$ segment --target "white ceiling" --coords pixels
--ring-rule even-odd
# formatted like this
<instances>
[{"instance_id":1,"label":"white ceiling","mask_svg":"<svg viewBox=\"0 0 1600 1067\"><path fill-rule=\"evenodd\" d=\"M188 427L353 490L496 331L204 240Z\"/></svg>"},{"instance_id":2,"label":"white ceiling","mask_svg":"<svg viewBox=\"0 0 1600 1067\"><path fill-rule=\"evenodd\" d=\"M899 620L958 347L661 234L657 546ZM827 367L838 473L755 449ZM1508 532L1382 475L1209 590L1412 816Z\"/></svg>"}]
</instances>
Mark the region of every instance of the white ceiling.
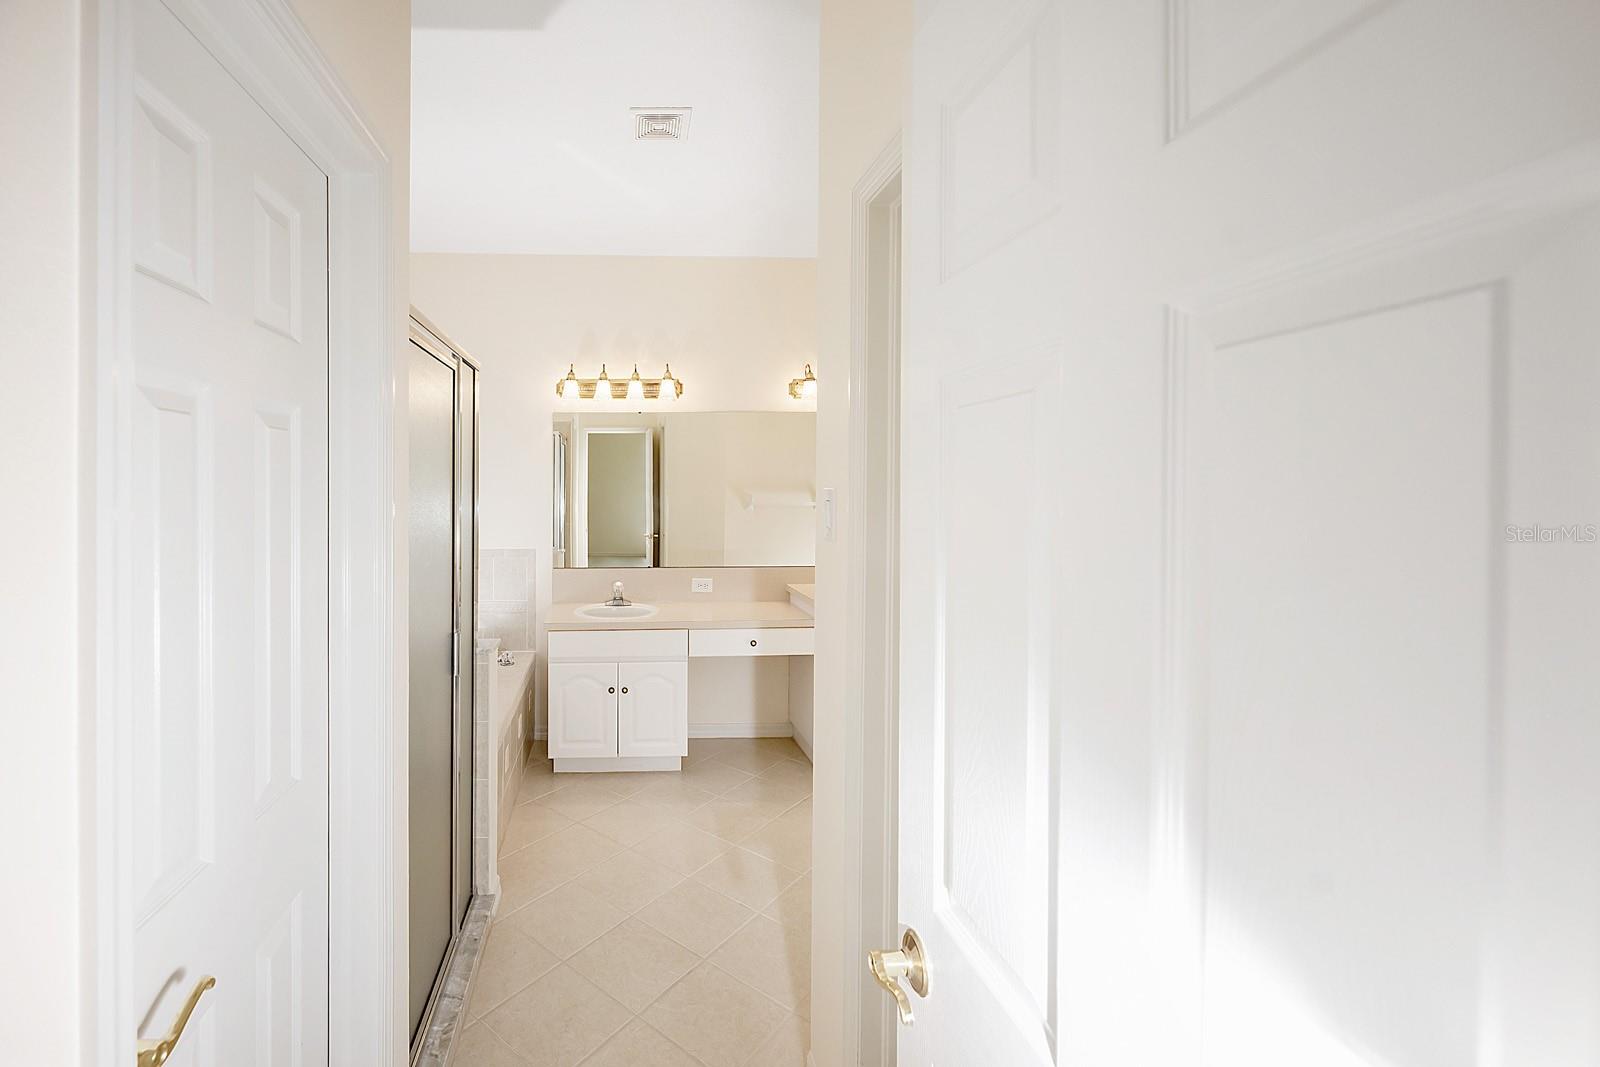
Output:
<instances>
[{"instance_id":1,"label":"white ceiling","mask_svg":"<svg viewBox=\"0 0 1600 1067\"><path fill-rule=\"evenodd\" d=\"M411 243L415 251L598 255L812 257L816 249L819 0L414 0L411 204ZM683 143L635 142L631 106L692 106L689 136Z\"/></svg>"}]
</instances>

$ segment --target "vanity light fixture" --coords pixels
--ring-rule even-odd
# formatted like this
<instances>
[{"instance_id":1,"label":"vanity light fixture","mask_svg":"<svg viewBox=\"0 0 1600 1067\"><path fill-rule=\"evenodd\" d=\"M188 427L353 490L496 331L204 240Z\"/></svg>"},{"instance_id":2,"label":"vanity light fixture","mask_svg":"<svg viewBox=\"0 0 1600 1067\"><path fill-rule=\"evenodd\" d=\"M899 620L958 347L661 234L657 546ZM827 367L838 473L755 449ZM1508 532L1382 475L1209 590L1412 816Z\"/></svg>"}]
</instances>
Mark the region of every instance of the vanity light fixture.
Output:
<instances>
[{"instance_id":1,"label":"vanity light fixture","mask_svg":"<svg viewBox=\"0 0 1600 1067\"><path fill-rule=\"evenodd\" d=\"M576 375L575 365L569 364L569 371L555 382L556 395L563 401L590 400L600 401L625 400L639 402L660 399L677 400L683 393L683 382L673 376L669 364L660 380L642 378L636 364L631 376L624 380L611 379L603 363L598 378L581 378Z\"/></svg>"},{"instance_id":2,"label":"vanity light fixture","mask_svg":"<svg viewBox=\"0 0 1600 1067\"><path fill-rule=\"evenodd\" d=\"M575 374L575 366L569 363L569 372L565 377L558 380L557 387L557 394L563 400L574 400L578 399L581 389L580 383Z\"/></svg>"},{"instance_id":3,"label":"vanity light fixture","mask_svg":"<svg viewBox=\"0 0 1600 1067\"><path fill-rule=\"evenodd\" d=\"M817 381L810 364L806 362L802 377L792 380L788 387L789 395L795 400L816 400Z\"/></svg>"}]
</instances>

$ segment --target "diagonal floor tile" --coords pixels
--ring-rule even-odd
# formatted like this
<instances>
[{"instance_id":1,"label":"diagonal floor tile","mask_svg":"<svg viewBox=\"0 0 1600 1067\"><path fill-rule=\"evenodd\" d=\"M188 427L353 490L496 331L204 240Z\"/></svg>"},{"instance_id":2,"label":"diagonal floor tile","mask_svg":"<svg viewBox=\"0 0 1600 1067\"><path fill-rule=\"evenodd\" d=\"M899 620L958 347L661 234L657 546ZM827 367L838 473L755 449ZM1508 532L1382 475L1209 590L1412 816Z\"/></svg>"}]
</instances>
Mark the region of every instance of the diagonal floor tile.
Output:
<instances>
[{"instance_id":1,"label":"diagonal floor tile","mask_svg":"<svg viewBox=\"0 0 1600 1067\"><path fill-rule=\"evenodd\" d=\"M574 825L501 858L500 866L502 897L500 907L506 913L517 910L532 900L569 881L623 849L618 843L582 825Z\"/></svg>"},{"instance_id":2,"label":"diagonal floor tile","mask_svg":"<svg viewBox=\"0 0 1600 1067\"><path fill-rule=\"evenodd\" d=\"M634 846L634 851L684 874L691 874L728 850L732 846L727 842L687 824L678 824L643 840Z\"/></svg>"},{"instance_id":3,"label":"diagonal floor tile","mask_svg":"<svg viewBox=\"0 0 1600 1067\"><path fill-rule=\"evenodd\" d=\"M670 890L637 912L635 917L702 956L710 953L752 917L752 911L737 902L693 881L687 881Z\"/></svg>"},{"instance_id":4,"label":"diagonal floor tile","mask_svg":"<svg viewBox=\"0 0 1600 1067\"><path fill-rule=\"evenodd\" d=\"M708 961L792 1011L809 992L811 975L809 933L802 937L800 930L786 927L765 916L758 916L732 936L708 957Z\"/></svg>"},{"instance_id":5,"label":"diagonal floor tile","mask_svg":"<svg viewBox=\"0 0 1600 1067\"><path fill-rule=\"evenodd\" d=\"M491 926L476 974L473 978L468 1013L470 1018L478 1018L530 984L558 964L559 959L522 931L503 923Z\"/></svg>"},{"instance_id":6,"label":"diagonal floor tile","mask_svg":"<svg viewBox=\"0 0 1600 1067\"><path fill-rule=\"evenodd\" d=\"M731 843L738 842L767 824L784 809L774 809L755 803L718 798L682 816L682 821Z\"/></svg>"},{"instance_id":7,"label":"diagonal floor tile","mask_svg":"<svg viewBox=\"0 0 1600 1067\"><path fill-rule=\"evenodd\" d=\"M709 964L702 964L661 996L641 1016L675 1043L713 1067L741 1067L789 1014L756 991Z\"/></svg>"},{"instance_id":8,"label":"diagonal floor tile","mask_svg":"<svg viewBox=\"0 0 1600 1067\"><path fill-rule=\"evenodd\" d=\"M680 773L683 781L687 784L714 794L719 794L726 790L750 779L752 775L745 771L721 762L717 759L713 758L684 768Z\"/></svg>"},{"instance_id":9,"label":"diagonal floor tile","mask_svg":"<svg viewBox=\"0 0 1600 1067\"><path fill-rule=\"evenodd\" d=\"M508 918L505 924L514 927L563 959L573 954L623 921L628 914L573 882L538 898Z\"/></svg>"},{"instance_id":10,"label":"diagonal floor tile","mask_svg":"<svg viewBox=\"0 0 1600 1067\"><path fill-rule=\"evenodd\" d=\"M531 1067L573 1067L629 1022L633 1013L567 966L562 964L486 1016L483 1021L514 1051L527 1060Z\"/></svg>"},{"instance_id":11,"label":"diagonal floor tile","mask_svg":"<svg viewBox=\"0 0 1600 1067\"><path fill-rule=\"evenodd\" d=\"M682 874L635 852L625 851L605 861L576 879L574 884L625 912L633 913L685 879Z\"/></svg>"},{"instance_id":12,"label":"diagonal floor tile","mask_svg":"<svg viewBox=\"0 0 1600 1067\"><path fill-rule=\"evenodd\" d=\"M583 820L619 802L623 798L612 790L597 783L580 780L576 781L565 781L553 792L541 798L539 802L545 806L575 820ZM565 778L582 778L586 776L568 774Z\"/></svg>"},{"instance_id":13,"label":"diagonal floor tile","mask_svg":"<svg viewBox=\"0 0 1600 1067\"><path fill-rule=\"evenodd\" d=\"M812 769L809 764L793 760L780 760L759 773L758 778L764 781L776 782L803 788L808 794L812 788Z\"/></svg>"},{"instance_id":14,"label":"diagonal floor tile","mask_svg":"<svg viewBox=\"0 0 1600 1067\"><path fill-rule=\"evenodd\" d=\"M738 842L745 849L796 870L809 870L812 865L812 813L810 803L806 802L790 809L775 819L766 823Z\"/></svg>"},{"instance_id":15,"label":"diagonal floor tile","mask_svg":"<svg viewBox=\"0 0 1600 1067\"><path fill-rule=\"evenodd\" d=\"M809 934L812 906L812 875L808 874L784 891L776 900L762 909L762 914L774 919L787 926L804 926Z\"/></svg>"},{"instance_id":16,"label":"diagonal floor tile","mask_svg":"<svg viewBox=\"0 0 1600 1067\"><path fill-rule=\"evenodd\" d=\"M527 1067L527 1061L514 1052L499 1039L488 1026L481 1022L466 1026L450 1058L451 1067Z\"/></svg>"},{"instance_id":17,"label":"diagonal floor tile","mask_svg":"<svg viewBox=\"0 0 1600 1067\"><path fill-rule=\"evenodd\" d=\"M588 817L583 824L626 846L631 846L646 838L669 828L677 821L674 812L660 804L647 801L625 800Z\"/></svg>"},{"instance_id":18,"label":"diagonal floor tile","mask_svg":"<svg viewBox=\"0 0 1600 1067\"><path fill-rule=\"evenodd\" d=\"M641 1020L636 1018L592 1056L584 1061L582 1067L702 1067L699 1061L668 1040L665 1036Z\"/></svg>"},{"instance_id":19,"label":"diagonal floor tile","mask_svg":"<svg viewBox=\"0 0 1600 1067\"><path fill-rule=\"evenodd\" d=\"M808 1020L795 1015L789 1015L778 1027L747 1063L753 1067L807 1067L807 1053L810 1047L810 1024Z\"/></svg>"},{"instance_id":20,"label":"diagonal floor tile","mask_svg":"<svg viewBox=\"0 0 1600 1067\"><path fill-rule=\"evenodd\" d=\"M568 961L570 966L632 1011L640 1012L676 982L701 962L699 956L655 929L635 919L629 919L588 945Z\"/></svg>"},{"instance_id":21,"label":"diagonal floor tile","mask_svg":"<svg viewBox=\"0 0 1600 1067\"><path fill-rule=\"evenodd\" d=\"M736 848L713 860L692 875L693 879L753 909L765 908L802 876L802 872L788 868L748 851Z\"/></svg>"},{"instance_id":22,"label":"diagonal floor tile","mask_svg":"<svg viewBox=\"0 0 1600 1067\"><path fill-rule=\"evenodd\" d=\"M570 818L535 801L517 806L509 816L504 837L500 846L502 854L510 854L525 846L552 835L574 824Z\"/></svg>"}]
</instances>

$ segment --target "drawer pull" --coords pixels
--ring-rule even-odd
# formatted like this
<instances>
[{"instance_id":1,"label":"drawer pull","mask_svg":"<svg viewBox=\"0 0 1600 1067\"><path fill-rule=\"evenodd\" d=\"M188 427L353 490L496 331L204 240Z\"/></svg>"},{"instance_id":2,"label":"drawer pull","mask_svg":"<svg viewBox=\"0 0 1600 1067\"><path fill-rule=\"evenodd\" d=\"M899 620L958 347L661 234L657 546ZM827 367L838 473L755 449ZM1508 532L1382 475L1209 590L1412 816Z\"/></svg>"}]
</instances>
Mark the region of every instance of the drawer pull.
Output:
<instances>
[{"instance_id":1,"label":"drawer pull","mask_svg":"<svg viewBox=\"0 0 1600 1067\"><path fill-rule=\"evenodd\" d=\"M628 687L624 686L622 688L622 693L626 695L629 691Z\"/></svg>"},{"instance_id":2,"label":"drawer pull","mask_svg":"<svg viewBox=\"0 0 1600 1067\"><path fill-rule=\"evenodd\" d=\"M608 688L608 694L615 694L617 689L613 686Z\"/></svg>"},{"instance_id":3,"label":"drawer pull","mask_svg":"<svg viewBox=\"0 0 1600 1067\"><path fill-rule=\"evenodd\" d=\"M750 639L750 647L757 647L757 639Z\"/></svg>"}]
</instances>

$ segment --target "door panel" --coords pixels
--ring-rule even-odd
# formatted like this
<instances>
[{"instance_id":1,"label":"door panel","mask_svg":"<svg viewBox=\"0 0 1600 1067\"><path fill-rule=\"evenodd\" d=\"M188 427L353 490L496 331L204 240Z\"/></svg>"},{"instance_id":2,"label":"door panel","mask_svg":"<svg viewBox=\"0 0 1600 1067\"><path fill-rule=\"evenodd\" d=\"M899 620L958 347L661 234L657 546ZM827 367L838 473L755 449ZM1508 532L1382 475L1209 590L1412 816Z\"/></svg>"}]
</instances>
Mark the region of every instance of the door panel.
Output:
<instances>
[{"instance_id":1,"label":"door panel","mask_svg":"<svg viewBox=\"0 0 1600 1067\"><path fill-rule=\"evenodd\" d=\"M688 665L686 661L665 663L624 663L619 665L618 724L618 752L619 756L666 757L687 756L688 687Z\"/></svg>"},{"instance_id":2,"label":"door panel","mask_svg":"<svg viewBox=\"0 0 1600 1067\"><path fill-rule=\"evenodd\" d=\"M903 538L901 721L901 919L924 936L935 992L900 1038L901 1063L1322 1065L1593 1064L1600 1057L1600 787L1595 644L1600 635L1600 418L1592 401L1600 378L1600 67L1600 10L1585 4L1305 3L1175 0L1163 6L950 0L919 5L906 176L907 284L902 491Z\"/></svg>"},{"instance_id":3,"label":"door panel","mask_svg":"<svg viewBox=\"0 0 1600 1067\"><path fill-rule=\"evenodd\" d=\"M552 663L549 668L550 714L549 749L552 758L613 757L618 756L618 665L614 663Z\"/></svg>"},{"instance_id":4,"label":"door panel","mask_svg":"<svg viewBox=\"0 0 1600 1067\"><path fill-rule=\"evenodd\" d=\"M277 1062L326 1064L328 984L327 413L326 177L164 7L152 0L132 6L134 113L127 160L133 236L130 305L133 375L119 394L117 496L127 515L117 656L129 667L126 700L134 762L132 981L141 1037L161 1036L202 975L215 976L171 1061L175 1064L248 1063L270 1052Z\"/></svg>"},{"instance_id":5,"label":"door panel","mask_svg":"<svg viewBox=\"0 0 1600 1067\"><path fill-rule=\"evenodd\" d=\"M413 1033L421 1022L454 930L452 885L456 840L453 817L456 775L453 655L457 563L454 515L456 482L455 369L414 343L409 346L408 391L408 549L410 654L409 663L409 711L410 1025Z\"/></svg>"}]
</instances>

